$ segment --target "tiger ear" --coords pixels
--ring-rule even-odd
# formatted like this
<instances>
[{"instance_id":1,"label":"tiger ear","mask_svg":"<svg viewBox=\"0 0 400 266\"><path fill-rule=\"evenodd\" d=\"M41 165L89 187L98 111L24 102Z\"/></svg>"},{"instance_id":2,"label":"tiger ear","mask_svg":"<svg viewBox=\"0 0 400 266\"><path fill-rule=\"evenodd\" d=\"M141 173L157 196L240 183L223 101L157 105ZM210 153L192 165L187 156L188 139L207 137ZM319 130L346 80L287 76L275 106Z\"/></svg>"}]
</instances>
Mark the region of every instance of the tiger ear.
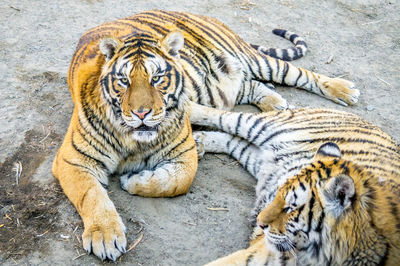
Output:
<instances>
[{"instance_id":1,"label":"tiger ear","mask_svg":"<svg viewBox=\"0 0 400 266\"><path fill-rule=\"evenodd\" d=\"M114 55L117 48L117 47L121 45L121 41L113 37L104 37L101 41L99 47L101 52L105 55L106 61L110 60Z\"/></svg>"},{"instance_id":2,"label":"tiger ear","mask_svg":"<svg viewBox=\"0 0 400 266\"><path fill-rule=\"evenodd\" d=\"M320 146L315 156L316 161L317 160L322 158L329 157L340 158L341 156L341 152L337 144L330 142L329 142Z\"/></svg>"},{"instance_id":3,"label":"tiger ear","mask_svg":"<svg viewBox=\"0 0 400 266\"><path fill-rule=\"evenodd\" d=\"M164 38L161 43L162 48L169 54L174 57L178 57L179 55L179 49L180 51L183 47L184 43L184 38L181 32L179 31L174 31L169 33L168 33Z\"/></svg>"},{"instance_id":4,"label":"tiger ear","mask_svg":"<svg viewBox=\"0 0 400 266\"><path fill-rule=\"evenodd\" d=\"M336 219L346 210L350 208L355 196L355 186L354 182L352 178L346 175L340 175L329 179L323 187L322 192L323 197L325 204L325 209L327 213L331 213Z\"/></svg>"}]
</instances>

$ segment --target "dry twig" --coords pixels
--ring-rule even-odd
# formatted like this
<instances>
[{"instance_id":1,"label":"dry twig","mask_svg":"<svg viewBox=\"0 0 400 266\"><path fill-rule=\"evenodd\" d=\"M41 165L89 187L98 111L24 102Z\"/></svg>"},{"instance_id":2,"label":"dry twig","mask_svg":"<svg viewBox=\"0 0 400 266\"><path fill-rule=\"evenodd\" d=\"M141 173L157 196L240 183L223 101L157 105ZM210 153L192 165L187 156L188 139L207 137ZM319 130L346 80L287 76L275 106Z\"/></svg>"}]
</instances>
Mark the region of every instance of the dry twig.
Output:
<instances>
[{"instance_id":1,"label":"dry twig","mask_svg":"<svg viewBox=\"0 0 400 266\"><path fill-rule=\"evenodd\" d=\"M47 139L51 132L49 131L47 135L41 140L38 142L41 143L45 140Z\"/></svg>"},{"instance_id":2,"label":"dry twig","mask_svg":"<svg viewBox=\"0 0 400 266\"><path fill-rule=\"evenodd\" d=\"M20 12L21 10L12 6L9 6L10 8Z\"/></svg>"},{"instance_id":3,"label":"dry twig","mask_svg":"<svg viewBox=\"0 0 400 266\"><path fill-rule=\"evenodd\" d=\"M48 230L47 230L43 233L36 236L39 237L43 236L48 233Z\"/></svg>"},{"instance_id":4,"label":"dry twig","mask_svg":"<svg viewBox=\"0 0 400 266\"><path fill-rule=\"evenodd\" d=\"M84 253L82 254L80 254L73 259L74 260L75 260L87 254Z\"/></svg>"},{"instance_id":5,"label":"dry twig","mask_svg":"<svg viewBox=\"0 0 400 266\"><path fill-rule=\"evenodd\" d=\"M229 211L229 209L227 208L223 208L219 207L219 208L208 207L207 209L213 211Z\"/></svg>"},{"instance_id":6,"label":"dry twig","mask_svg":"<svg viewBox=\"0 0 400 266\"><path fill-rule=\"evenodd\" d=\"M22 171L22 164L19 160L18 162L16 162L15 161L14 166L12 170L15 172L16 184L18 187L19 183L19 178L21 177Z\"/></svg>"},{"instance_id":7,"label":"dry twig","mask_svg":"<svg viewBox=\"0 0 400 266\"><path fill-rule=\"evenodd\" d=\"M142 232L143 228L143 225L138 221L131 221L134 223L140 226L139 229L134 233L137 234L139 233Z\"/></svg>"},{"instance_id":8,"label":"dry twig","mask_svg":"<svg viewBox=\"0 0 400 266\"><path fill-rule=\"evenodd\" d=\"M235 161L232 162L226 165L229 165L227 166L235 165L239 165L239 162Z\"/></svg>"},{"instance_id":9,"label":"dry twig","mask_svg":"<svg viewBox=\"0 0 400 266\"><path fill-rule=\"evenodd\" d=\"M7 212L5 215L5 218L11 221L12 221L12 219L8 214Z\"/></svg>"},{"instance_id":10,"label":"dry twig","mask_svg":"<svg viewBox=\"0 0 400 266\"><path fill-rule=\"evenodd\" d=\"M325 63L326 64L330 64L333 60L334 56L332 55L331 54Z\"/></svg>"},{"instance_id":11,"label":"dry twig","mask_svg":"<svg viewBox=\"0 0 400 266\"><path fill-rule=\"evenodd\" d=\"M81 240L80 239L76 234L75 236L79 244L81 245Z\"/></svg>"},{"instance_id":12,"label":"dry twig","mask_svg":"<svg viewBox=\"0 0 400 266\"><path fill-rule=\"evenodd\" d=\"M387 85L391 87L393 86L388 82L377 76L376 73L374 73L375 77Z\"/></svg>"},{"instance_id":13,"label":"dry twig","mask_svg":"<svg viewBox=\"0 0 400 266\"><path fill-rule=\"evenodd\" d=\"M215 157L222 161L224 161L224 159L218 155L214 154Z\"/></svg>"},{"instance_id":14,"label":"dry twig","mask_svg":"<svg viewBox=\"0 0 400 266\"><path fill-rule=\"evenodd\" d=\"M338 76L334 77L337 78L341 78L345 77L349 75L349 73L345 73L343 74L342 74Z\"/></svg>"},{"instance_id":15,"label":"dry twig","mask_svg":"<svg viewBox=\"0 0 400 266\"><path fill-rule=\"evenodd\" d=\"M141 231L139 238L131 245L127 251L128 252L132 250L140 243L143 238L143 234Z\"/></svg>"}]
</instances>

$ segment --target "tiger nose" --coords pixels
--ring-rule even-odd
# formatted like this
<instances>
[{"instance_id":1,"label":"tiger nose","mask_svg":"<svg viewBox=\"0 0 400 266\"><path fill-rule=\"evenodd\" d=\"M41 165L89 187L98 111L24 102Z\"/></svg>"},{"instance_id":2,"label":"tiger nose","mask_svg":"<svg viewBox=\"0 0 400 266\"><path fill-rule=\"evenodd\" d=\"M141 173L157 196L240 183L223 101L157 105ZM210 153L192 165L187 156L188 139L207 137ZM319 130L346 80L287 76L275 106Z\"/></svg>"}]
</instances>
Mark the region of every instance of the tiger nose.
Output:
<instances>
[{"instance_id":1,"label":"tiger nose","mask_svg":"<svg viewBox=\"0 0 400 266\"><path fill-rule=\"evenodd\" d=\"M258 221L258 225L261 229L265 230L264 229L268 227L268 226L263 224L259 222Z\"/></svg>"},{"instance_id":2,"label":"tiger nose","mask_svg":"<svg viewBox=\"0 0 400 266\"><path fill-rule=\"evenodd\" d=\"M267 226L268 228L268 225L267 225L262 222L261 222L259 218L257 218L257 223L260 228L264 230Z\"/></svg>"},{"instance_id":3,"label":"tiger nose","mask_svg":"<svg viewBox=\"0 0 400 266\"><path fill-rule=\"evenodd\" d=\"M140 109L137 111L133 111L131 112L140 118L140 119L144 119L147 114L150 113L151 109L147 110L145 110L141 108L142 109Z\"/></svg>"}]
</instances>

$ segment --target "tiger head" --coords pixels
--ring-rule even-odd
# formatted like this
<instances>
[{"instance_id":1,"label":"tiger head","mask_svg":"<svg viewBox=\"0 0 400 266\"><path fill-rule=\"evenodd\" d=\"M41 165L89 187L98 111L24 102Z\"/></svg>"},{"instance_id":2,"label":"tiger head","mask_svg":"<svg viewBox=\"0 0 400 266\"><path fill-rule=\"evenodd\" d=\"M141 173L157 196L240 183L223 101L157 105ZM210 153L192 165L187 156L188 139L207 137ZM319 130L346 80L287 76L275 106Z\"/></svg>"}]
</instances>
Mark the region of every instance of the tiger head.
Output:
<instances>
[{"instance_id":1,"label":"tiger head","mask_svg":"<svg viewBox=\"0 0 400 266\"><path fill-rule=\"evenodd\" d=\"M159 134L167 127L173 123L180 123L183 118L183 110L186 102L183 92L183 83L181 66L178 61L179 51L183 46L184 42L183 36L178 30L170 33L160 40L143 34L129 36L121 40L111 37L104 37L100 43L100 51L105 55L105 62L100 79L102 97L108 109L112 121L121 131L130 133L135 140L142 142L148 142L156 139Z\"/></svg>"},{"instance_id":2,"label":"tiger head","mask_svg":"<svg viewBox=\"0 0 400 266\"><path fill-rule=\"evenodd\" d=\"M370 212L374 205L373 201L378 189L370 173L349 161L342 159L339 147L333 143L326 143L320 147L314 159L313 163L302 169L299 174L287 180L278 190L275 199L263 210L258 215L257 222L264 232L267 245L272 250L279 252L289 252L296 256L301 266L302 260L312 265L322 263L343 262L357 245L363 246L356 242L366 234L374 234L374 230L369 223Z\"/></svg>"}]
</instances>

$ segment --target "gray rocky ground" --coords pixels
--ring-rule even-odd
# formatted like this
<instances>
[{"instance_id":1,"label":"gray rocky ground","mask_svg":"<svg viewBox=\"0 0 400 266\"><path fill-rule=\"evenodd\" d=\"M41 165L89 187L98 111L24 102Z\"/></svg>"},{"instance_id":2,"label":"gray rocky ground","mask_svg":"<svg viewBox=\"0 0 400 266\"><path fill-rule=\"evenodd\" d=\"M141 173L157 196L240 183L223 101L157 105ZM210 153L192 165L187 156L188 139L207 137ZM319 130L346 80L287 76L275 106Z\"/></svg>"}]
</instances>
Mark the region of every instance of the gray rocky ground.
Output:
<instances>
[{"instance_id":1,"label":"gray rocky ground","mask_svg":"<svg viewBox=\"0 0 400 266\"><path fill-rule=\"evenodd\" d=\"M343 107L309 93L292 88L277 88L295 106L331 107L353 112L377 124L399 141L400 103L399 83L400 39L400 2L395 0L337 1L298 0L246 1L239 0L145 1L89 1L1 0L0 5L0 233L0 264L58 265L107 264L92 256L84 255L79 239L83 229L81 220L73 207L62 193L50 172L51 161L66 131L73 106L66 83L66 75L70 59L81 34L98 24L149 9L183 10L215 17L223 21L248 41L270 47L289 47L290 43L272 34L271 30L276 27L289 29L302 35L309 45L309 54L293 64L332 76L341 76L356 83L361 92L360 102L354 107ZM132 196L121 190L116 179L111 182L110 195L128 228L129 246L144 235L137 247L123 256L117 263L133 265L200 265L247 246L250 232L248 217L254 197L254 180L229 157L221 155L207 155L201 161L195 181L187 195L170 199L150 199ZM22 173L17 186L13 168L20 161ZM211 211L209 207L223 207L228 211Z\"/></svg>"}]
</instances>

